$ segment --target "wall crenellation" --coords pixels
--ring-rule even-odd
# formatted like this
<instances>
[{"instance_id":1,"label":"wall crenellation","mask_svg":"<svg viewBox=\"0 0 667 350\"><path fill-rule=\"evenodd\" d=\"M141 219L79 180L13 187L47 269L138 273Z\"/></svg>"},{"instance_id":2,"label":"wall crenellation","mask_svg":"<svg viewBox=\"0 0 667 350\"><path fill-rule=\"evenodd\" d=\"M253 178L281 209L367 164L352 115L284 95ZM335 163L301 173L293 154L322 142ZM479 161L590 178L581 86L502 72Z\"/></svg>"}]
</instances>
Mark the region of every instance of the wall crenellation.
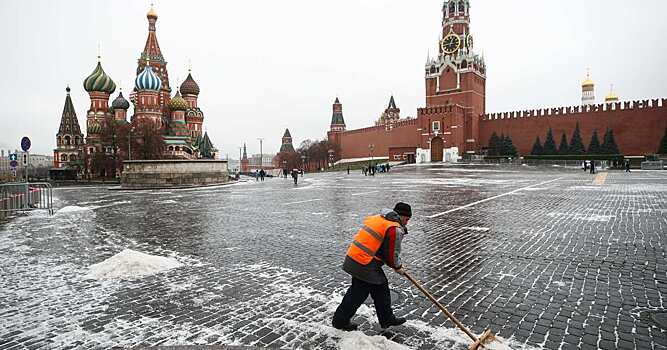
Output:
<instances>
[{"instance_id":1,"label":"wall crenellation","mask_svg":"<svg viewBox=\"0 0 667 350\"><path fill-rule=\"evenodd\" d=\"M588 113L604 113L614 111L629 111L641 109L656 109L667 108L667 98L660 99L652 99L628 101L624 101L606 104L601 104L585 106L556 107L552 108L537 109L518 111L491 113L483 115L481 119L484 121L489 120L510 119L534 117L542 117L579 114ZM429 111L432 109L439 109L438 108L426 108L420 109L420 114L423 110L430 110L425 114L436 113Z\"/></svg>"},{"instance_id":2,"label":"wall crenellation","mask_svg":"<svg viewBox=\"0 0 667 350\"><path fill-rule=\"evenodd\" d=\"M418 115L441 114L451 112L456 112L465 113L465 108L459 105L444 105L442 106L437 106L421 108L418 108Z\"/></svg>"}]
</instances>

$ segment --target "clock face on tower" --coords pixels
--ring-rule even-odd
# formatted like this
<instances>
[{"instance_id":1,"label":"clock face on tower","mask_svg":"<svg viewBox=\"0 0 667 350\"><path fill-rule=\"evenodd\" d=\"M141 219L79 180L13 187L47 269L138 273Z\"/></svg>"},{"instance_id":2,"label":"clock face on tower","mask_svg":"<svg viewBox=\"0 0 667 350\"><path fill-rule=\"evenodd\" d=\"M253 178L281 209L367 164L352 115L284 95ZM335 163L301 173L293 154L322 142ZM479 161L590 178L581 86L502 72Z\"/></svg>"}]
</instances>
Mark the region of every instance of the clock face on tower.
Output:
<instances>
[{"instance_id":1,"label":"clock face on tower","mask_svg":"<svg viewBox=\"0 0 667 350\"><path fill-rule=\"evenodd\" d=\"M460 48L461 44L461 40L457 34L452 33L448 35L442 40L441 44L441 48L443 52L447 54L451 54L455 52Z\"/></svg>"}]
</instances>

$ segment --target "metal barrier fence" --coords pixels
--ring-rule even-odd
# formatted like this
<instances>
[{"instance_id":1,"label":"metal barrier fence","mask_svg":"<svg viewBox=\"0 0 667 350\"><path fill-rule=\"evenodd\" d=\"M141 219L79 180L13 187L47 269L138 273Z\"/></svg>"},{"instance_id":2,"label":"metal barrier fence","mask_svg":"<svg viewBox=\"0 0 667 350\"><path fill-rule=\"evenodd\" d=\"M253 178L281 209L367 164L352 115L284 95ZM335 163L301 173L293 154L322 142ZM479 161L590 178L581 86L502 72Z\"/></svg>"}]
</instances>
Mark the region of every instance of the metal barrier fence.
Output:
<instances>
[{"instance_id":1,"label":"metal barrier fence","mask_svg":"<svg viewBox=\"0 0 667 350\"><path fill-rule=\"evenodd\" d=\"M34 210L47 210L50 215L53 215L53 203L52 188L49 183L6 183L0 185L0 219L4 218L13 212L29 211Z\"/></svg>"}]
</instances>

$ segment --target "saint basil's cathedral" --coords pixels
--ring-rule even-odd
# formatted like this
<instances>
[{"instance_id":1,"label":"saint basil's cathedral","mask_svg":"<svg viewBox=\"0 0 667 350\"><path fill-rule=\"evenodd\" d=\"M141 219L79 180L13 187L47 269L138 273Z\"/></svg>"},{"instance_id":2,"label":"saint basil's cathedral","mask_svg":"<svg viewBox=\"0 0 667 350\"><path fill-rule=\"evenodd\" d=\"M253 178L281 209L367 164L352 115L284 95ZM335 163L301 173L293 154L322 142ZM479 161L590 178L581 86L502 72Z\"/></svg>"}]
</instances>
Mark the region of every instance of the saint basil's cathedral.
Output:
<instances>
[{"instance_id":1,"label":"saint basil's cathedral","mask_svg":"<svg viewBox=\"0 0 667 350\"><path fill-rule=\"evenodd\" d=\"M204 116L197 103L200 88L190 73L172 98L165 58L161 52L156 35L157 12L151 7L147 14L148 24L148 35L144 49L139 58L134 88L127 101L121 90L109 106L109 99L116 90L116 84L104 70L98 56L97 68L83 81L83 86L90 96L90 106L86 116L86 138L81 131L70 94L70 86L66 90L67 94L59 128L56 138L57 147L54 151L54 168L66 168L75 164L86 156L90 157L99 152L117 155L118 147L104 138L105 129L114 125L128 125L127 114L131 102L135 110L129 122L133 125L148 124L159 129L164 142L163 157L181 159L215 158L217 152L207 134L202 132Z\"/></svg>"}]
</instances>

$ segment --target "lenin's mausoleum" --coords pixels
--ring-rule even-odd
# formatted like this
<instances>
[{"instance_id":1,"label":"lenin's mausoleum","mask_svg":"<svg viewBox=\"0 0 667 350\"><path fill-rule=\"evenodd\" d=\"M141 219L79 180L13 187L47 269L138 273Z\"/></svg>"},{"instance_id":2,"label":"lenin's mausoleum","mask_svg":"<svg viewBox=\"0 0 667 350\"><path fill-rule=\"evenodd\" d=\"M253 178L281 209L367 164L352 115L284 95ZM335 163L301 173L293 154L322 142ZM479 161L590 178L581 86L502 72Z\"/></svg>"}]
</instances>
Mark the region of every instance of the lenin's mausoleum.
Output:
<instances>
[{"instance_id":1,"label":"lenin's mausoleum","mask_svg":"<svg viewBox=\"0 0 667 350\"><path fill-rule=\"evenodd\" d=\"M353 130L346 129L341 102L336 98L327 139L338 144L341 150L339 159L352 159L369 157L371 149L375 157L388 157L390 161L414 161L421 162L454 160L465 155L480 155L486 153L492 133L509 135L521 156L530 154L537 136L543 141L550 128L557 143L564 133L569 141L578 123L584 145L588 145L595 130L601 136L608 129L612 130L617 145L621 153L627 155L642 155L656 153L667 126L667 98L636 101L622 101L611 91L602 104L595 104L595 84L588 76L582 84L582 104L577 106L549 108L498 113L487 113L485 107L486 66L483 57L475 53L473 37L470 31L470 0L446 0L442 9L443 15L442 36L437 57L429 58L425 67L425 107L418 109L416 118L400 119L400 111L392 97L387 108L374 126Z\"/></svg>"}]
</instances>

